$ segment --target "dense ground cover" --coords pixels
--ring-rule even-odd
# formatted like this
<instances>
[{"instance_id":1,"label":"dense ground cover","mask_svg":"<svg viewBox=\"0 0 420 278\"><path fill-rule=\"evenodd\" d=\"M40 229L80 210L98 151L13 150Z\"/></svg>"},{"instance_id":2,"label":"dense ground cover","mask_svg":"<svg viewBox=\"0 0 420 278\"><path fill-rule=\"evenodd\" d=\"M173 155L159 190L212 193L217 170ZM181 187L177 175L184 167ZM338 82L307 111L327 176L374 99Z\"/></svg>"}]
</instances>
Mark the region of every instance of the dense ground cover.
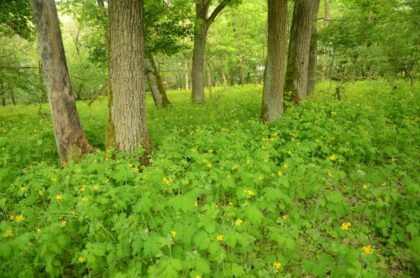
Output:
<instances>
[{"instance_id":1,"label":"dense ground cover","mask_svg":"<svg viewBox=\"0 0 420 278\"><path fill-rule=\"evenodd\" d=\"M263 125L258 122L261 86L213 89L205 106L191 105L188 92L176 91L168 94L174 106L168 109L155 109L148 99L148 120L155 149L150 167L143 168L136 162L135 156L99 151L103 146L106 117L105 100L98 101L91 107L79 102L79 111L89 139L99 150L76 165L70 165L62 170L58 168L48 106L23 106L0 108L0 272L2 277L58 276L121 277L301 277L307 275L315 277L414 277L419 275L420 253L419 220L419 90L399 84L394 90L383 81L347 84L342 102L333 99L327 83L321 86L317 97L305 102L301 106L288 109L281 120L271 125Z\"/></svg>"}]
</instances>

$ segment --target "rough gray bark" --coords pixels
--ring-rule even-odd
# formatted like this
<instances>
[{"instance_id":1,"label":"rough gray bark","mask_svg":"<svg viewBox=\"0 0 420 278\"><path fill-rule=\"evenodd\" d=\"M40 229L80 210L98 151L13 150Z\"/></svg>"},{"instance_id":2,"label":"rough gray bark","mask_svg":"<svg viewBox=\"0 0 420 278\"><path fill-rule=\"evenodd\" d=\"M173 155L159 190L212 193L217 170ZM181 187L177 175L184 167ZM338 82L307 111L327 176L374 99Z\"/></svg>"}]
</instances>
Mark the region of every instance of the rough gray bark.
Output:
<instances>
[{"instance_id":1,"label":"rough gray bark","mask_svg":"<svg viewBox=\"0 0 420 278\"><path fill-rule=\"evenodd\" d=\"M208 29L217 16L226 6L232 0L221 0L209 17L208 12L211 0L195 0L196 12L196 19L194 33L194 39L192 69L192 101L198 103L203 103L205 98L204 91L204 68L205 52L207 37Z\"/></svg>"},{"instance_id":2,"label":"rough gray bark","mask_svg":"<svg viewBox=\"0 0 420 278\"><path fill-rule=\"evenodd\" d=\"M44 81L46 85L48 93L57 148L62 166L66 164L70 161L78 161L81 155L92 151L93 149L89 144L83 130L72 94L72 91L66 61L56 7L54 0L32 0L33 16L36 28L41 59Z\"/></svg>"},{"instance_id":3,"label":"rough gray bark","mask_svg":"<svg viewBox=\"0 0 420 278\"><path fill-rule=\"evenodd\" d=\"M154 76L158 90L159 93L161 97L161 107L166 107L170 105L171 104L167 96L167 95L162 79L155 61L153 56L149 56L149 58L148 59L152 68L152 72Z\"/></svg>"},{"instance_id":4,"label":"rough gray bark","mask_svg":"<svg viewBox=\"0 0 420 278\"><path fill-rule=\"evenodd\" d=\"M264 82L262 108L261 119L264 122L269 123L280 117L283 112L283 91L285 78L286 62L287 34L287 0L268 0L268 42L266 68L264 76Z\"/></svg>"},{"instance_id":5,"label":"rough gray bark","mask_svg":"<svg viewBox=\"0 0 420 278\"><path fill-rule=\"evenodd\" d=\"M288 55L286 75L285 92L289 98L291 98L296 105L307 97L308 62L309 64L309 53L313 22L314 15L317 10L316 6L319 5L319 0L296 0L294 10L291 31Z\"/></svg>"},{"instance_id":6,"label":"rough gray bark","mask_svg":"<svg viewBox=\"0 0 420 278\"><path fill-rule=\"evenodd\" d=\"M148 132L146 121L144 66L144 27L143 0L114 0L109 2L109 13L110 63L110 77L112 96L112 100L110 109L111 113L111 119L115 129L115 145L120 150L130 152L141 146L145 147L146 153L151 153L152 147ZM147 155L142 158L146 161Z\"/></svg>"},{"instance_id":7,"label":"rough gray bark","mask_svg":"<svg viewBox=\"0 0 420 278\"><path fill-rule=\"evenodd\" d=\"M309 54L308 69L307 95L308 96L309 96L315 93L316 88L317 76L317 52L318 48L317 35L317 25L316 27L317 18L319 10L320 0L316 0L315 13L314 11L313 17L312 30L310 46Z\"/></svg>"}]
</instances>

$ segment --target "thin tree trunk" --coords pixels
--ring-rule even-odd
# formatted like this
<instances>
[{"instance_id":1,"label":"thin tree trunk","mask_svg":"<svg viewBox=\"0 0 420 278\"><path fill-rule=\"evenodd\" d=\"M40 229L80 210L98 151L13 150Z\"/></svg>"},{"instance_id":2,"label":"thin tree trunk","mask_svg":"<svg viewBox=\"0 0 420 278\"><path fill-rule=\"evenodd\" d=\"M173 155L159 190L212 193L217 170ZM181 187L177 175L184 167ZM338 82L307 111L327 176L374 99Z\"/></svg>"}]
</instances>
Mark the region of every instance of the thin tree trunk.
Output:
<instances>
[{"instance_id":1,"label":"thin tree trunk","mask_svg":"<svg viewBox=\"0 0 420 278\"><path fill-rule=\"evenodd\" d=\"M245 78L244 74L245 76L244 69L244 58L241 54L240 59L240 65L239 69L240 75L240 84L243 85L245 84Z\"/></svg>"},{"instance_id":2,"label":"thin tree trunk","mask_svg":"<svg viewBox=\"0 0 420 278\"><path fill-rule=\"evenodd\" d=\"M330 15L329 0L324 0L324 13L325 25L328 25L328 23L330 19Z\"/></svg>"},{"instance_id":3,"label":"thin tree trunk","mask_svg":"<svg viewBox=\"0 0 420 278\"><path fill-rule=\"evenodd\" d=\"M204 68L205 52L207 36L207 24L202 20L206 18L206 14L201 8L197 7L196 24L194 34L193 58L192 61L192 101L196 103L203 103L205 98L204 91ZM199 4L196 5L199 6Z\"/></svg>"},{"instance_id":4,"label":"thin tree trunk","mask_svg":"<svg viewBox=\"0 0 420 278\"><path fill-rule=\"evenodd\" d=\"M11 99L14 106L16 106L16 101L14 91L12 87L10 87L9 90Z\"/></svg>"},{"instance_id":5,"label":"thin tree trunk","mask_svg":"<svg viewBox=\"0 0 420 278\"><path fill-rule=\"evenodd\" d=\"M212 87L213 86L212 81L211 69L210 64L207 64L207 85L208 87Z\"/></svg>"},{"instance_id":6,"label":"thin tree trunk","mask_svg":"<svg viewBox=\"0 0 420 278\"><path fill-rule=\"evenodd\" d=\"M72 94L71 86L66 61L58 18L57 12L54 0L32 0L33 15L38 37L38 43L42 62L43 76L47 88L52 114L52 118L57 148L61 163L63 166L70 161L79 161L82 154L91 152L93 149L89 144L83 130Z\"/></svg>"},{"instance_id":7,"label":"thin tree trunk","mask_svg":"<svg viewBox=\"0 0 420 278\"><path fill-rule=\"evenodd\" d=\"M286 75L285 91L289 98L291 97L294 103L297 104L306 98L307 94L308 65L309 61L309 53L312 30L314 14L317 12L317 6L319 6L319 0L296 0L294 10L289 47L287 68Z\"/></svg>"},{"instance_id":8,"label":"thin tree trunk","mask_svg":"<svg viewBox=\"0 0 420 278\"><path fill-rule=\"evenodd\" d=\"M152 147L148 132L146 121L146 116L144 78L144 27L143 0L112 0L109 4L109 27L110 49L110 77L112 94L111 115L111 119L115 129L115 142L116 146L119 150L131 152L138 148L141 144L145 149L147 153L142 157L143 163L147 163L147 154L151 153Z\"/></svg>"},{"instance_id":9,"label":"thin tree trunk","mask_svg":"<svg viewBox=\"0 0 420 278\"><path fill-rule=\"evenodd\" d=\"M156 107L161 107L163 106L162 101L162 95L161 95L157 86L157 84L155 76L153 73L153 69L152 67L149 59L146 59L146 68L145 70L146 76L152 96L153 99Z\"/></svg>"},{"instance_id":10,"label":"thin tree trunk","mask_svg":"<svg viewBox=\"0 0 420 278\"><path fill-rule=\"evenodd\" d=\"M283 92L285 77L286 63L285 65L287 42L287 0L268 0L268 46L266 67L264 77L264 81L263 96L261 118L263 122L269 123L280 117L283 112Z\"/></svg>"},{"instance_id":11,"label":"thin tree trunk","mask_svg":"<svg viewBox=\"0 0 420 278\"><path fill-rule=\"evenodd\" d=\"M160 74L154 59L151 55L148 59L152 68L153 71L152 72L155 78L157 86L159 93L161 96L162 101L161 105L162 107L166 107L171 104L167 96L167 94Z\"/></svg>"},{"instance_id":12,"label":"thin tree trunk","mask_svg":"<svg viewBox=\"0 0 420 278\"><path fill-rule=\"evenodd\" d=\"M189 90L189 74L188 65L188 61L185 61L184 64L184 88L185 90Z\"/></svg>"},{"instance_id":13,"label":"thin tree trunk","mask_svg":"<svg viewBox=\"0 0 420 278\"><path fill-rule=\"evenodd\" d=\"M318 49L317 34L317 26L316 26L319 8L320 0L314 0L317 2L315 8L315 12L314 12L311 38L309 54L308 69L308 75L307 92L307 96L309 96L315 93L316 88L317 76L317 53Z\"/></svg>"}]
</instances>

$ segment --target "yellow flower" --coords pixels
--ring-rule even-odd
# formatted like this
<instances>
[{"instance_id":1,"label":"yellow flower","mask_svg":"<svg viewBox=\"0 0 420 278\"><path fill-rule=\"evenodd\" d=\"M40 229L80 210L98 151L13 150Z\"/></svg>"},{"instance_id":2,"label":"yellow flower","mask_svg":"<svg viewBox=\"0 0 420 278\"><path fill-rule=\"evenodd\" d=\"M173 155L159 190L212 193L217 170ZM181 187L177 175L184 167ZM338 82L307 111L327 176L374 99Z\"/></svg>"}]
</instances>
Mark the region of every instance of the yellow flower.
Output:
<instances>
[{"instance_id":1,"label":"yellow flower","mask_svg":"<svg viewBox=\"0 0 420 278\"><path fill-rule=\"evenodd\" d=\"M64 199L63 198L62 194L57 194L56 196L56 200L60 201Z\"/></svg>"},{"instance_id":2,"label":"yellow flower","mask_svg":"<svg viewBox=\"0 0 420 278\"><path fill-rule=\"evenodd\" d=\"M65 227L67 223L67 221L66 220L62 220L61 222L60 220L60 225L61 227Z\"/></svg>"},{"instance_id":3,"label":"yellow flower","mask_svg":"<svg viewBox=\"0 0 420 278\"><path fill-rule=\"evenodd\" d=\"M13 237L14 234L12 229L8 229L4 234L5 237Z\"/></svg>"},{"instance_id":4,"label":"yellow flower","mask_svg":"<svg viewBox=\"0 0 420 278\"><path fill-rule=\"evenodd\" d=\"M21 215L17 215L16 217L15 215L15 220L16 222L20 222L24 220L25 220L25 216Z\"/></svg>"},{"instance_id":5,"label":"yellow flower","mask_svg":"<svg viewBox=\"0 0 420 278\"><path fill-rule=\"evenodd\" d=\"M42 232L42 228L37 228L37 232L40 233Z\"/></svg>"},{"instance_id":6,"label":"yellow flower","mask_svg":"<svg viewBox=\"0 0 420 278\"><path fill-rule=\"evenodd\" d=\"M213 165L211 164L213 163L207 162L207 164L206 164L209 169L212 168Z\"/></svg>"},{"instance_id":7,"label":"yellow flower","mask_svg":"<svg viewBox=\"0 0 420 278\"><path fill-rule=\"evenodd\" d=\"M86 185L82 185L79 190L81 192L85 192L87 189Z\"/></svg>"},{"instance_id":8,"label":"yellow flower","mask_svg":"<svg viewBox=\"0 0 420 278\"><path fill-rule=\"evenodd\" d=\"M232 170L237 170L239 168L239 164L236 164L232 166Z\"/></svg>"},{"instance_id":9,"label":"yellow flower","mask_svg":"<svg viewBox=\"0 0 420 278\"><path fill-rule=\"evenodd\" d=\"M351 223L349 222L345 222L341 224L341 230L345 230L343 231L349 230L350 226L351 228Z\"/></svg>"},{"instance_id":10,"label":"yellow flower","mask_svg":"<svg viewBox=\"0 0 420 278\"><path fill-rule=\"evenodd\" d=\"M23 193L27 191L27 188L23 186L18 190L21 190L19 191Z\"/></svg>"},{"instance_id":11,"label":"yellow flower","mask_svg":"<svg viewBox=\"0 0 420 278\"><path fill-rule=\"evenodd\" d=\"M134 172L139 172L139 168L138 167L134 167L132 168Z\"/></svg>"},{"instance_id":12,"label":"yellow flower","mask_svg":"<svg viewBox=\"0 0 420 278\"><path fill-rule=\"evenodd\" d=\"M100 188L101 187L97 184L96 183L93 187L93 188L94 191L98 191Z\"/></svg>"},{"instance_id":13,"label":"yellow flower","mask_svg":"<svg viewBox=\"0 0 420 278\"><path fill-rule=\"evenodd\" d=\"M86 262L86 258L82 256L79 256L78 260L80 264L81 263L82 264Z\"/></svg>"},{"instance_id":14,"label":"yellow flower","mask_svg":"<svg viewBox=\"0 0 420 278\"><path fill-rule=\"evenodd\" d=\"M236 226L240 226L243 222L243 219L242 221L239 217L237 220L236 218L235 224Z\"/></svg>"},{"instance_id":15,"label":"yellow flower","mask_svg":"<svg viewBox=\"0 0 420 278\"><path fill-rule=\"evenodd\" d=\"M288 215L285 214L280 217L284 220L287 220L288 219Z\"/></svg>"},{"instance_id":16,"label":"yellow flower","mask_svg":"<svg viewBox=\"0 0 420 278\"><path fill-rule=\"evenodd\" d=\"M292 153L291 149L290 151L289 149L287 153L289 154L287 155L289 155L293 154Z\"/></svg>"},{"instance_id":17,"label":"yellow flower","mask_svg":"<svg viewBox=\"0 0 420 278\"><path fill-rule=\"evenodd\" d=\"M289 166L286 162L285 164L284 162L283 167L285 169L289 168Z\"/></svg>"},{"instance_id":18,"label":"yellow flower","mask_svg":"<svg viewBox=\"0 0 420 278\"><path fill-rule=\"evenodd\" d=\"M203 278L199 275L196 275L195 278Z\"/></svg>"},{"instance_id":19,"label":"yellow flower","mask_svg":"<svg viewBox=\"0 0 420 278\"><path fill-rule=\"evenodd\" d=\"M175 238L177 234L177 232L176 231L172 231L170 232L172 237Z\"/></svg>"},{"instance_id":20,"label":"yellow flower","mask_svg":"<svg viewBox=\"0 0 420 278\"><path fill-rule=\"evenodd\" d=\"M197 201L195 202L194 203L194 207L198 207L199 206Z\"/></svg>"},{"instance_id":21,"label":"yellow flower","mask_svg":"<svg viewBox=\"0 0 420 278\"><path fill-rule=\"evenodd\" d=\"M278 171L277 175L280 177L283 176L283 172L282 171Z\"/></svg>"},{"instance_id":22,"label":"yellow flower","mask_svg":"<svg viewBox=\"0 0 420 278\"><path fill-rule=\"evenodd\" d=\"M89 198L88 200L88 197L84 196L79 199L84 202L88 202Z\"/></svg>"},{"instance_id":23,"label":"yellow flower","mask_svg":"<svg viewBox=\"0 0 420 278\"><path fill-rule=\"evenodd\" d=\"M274 267L274 271L277 272L281 269L282 265L280 262L274 262L273 267Z\"/></svg>"},{"instance_id":24,"label":"yellow flower","mask_svg":"<svg viewBox=\"0 0 420 278\"><path fill-rule=\"evenodd\" d=\"M39 190L38 193L41 197L42 196L44 195L44 191L43 190Z\"/></svg>"},{"instance_id":25,"label":"yellow flower","mask_svg":"<svg viewBox=\"0 0 420 278\"><path fill-rule=\"evenodd\" d=\"M368 185L367 184L363 184L362 187L365 191L366 190L368 189Z\"/></svg>"},{"instance_id":26,"label":"yellow flower","mask_svg":"<svg viewBox=\"0 0 420 278\"><path fill-rule=\"evenodd\" d=\"M218 234L216 238L217 240L218 241L223 241L224 240L224 236L220 234L219 235Z\"/></svg>"},{"instance_id":27,"label":"yellow flower","mask_svg":"<svg viewBox=\"0 0 420 278\"><path fill-rule=\"evenodd\" d=\"M12 222L15 218L15 216L14 215L10 215L9 218Z\"/></svg>"},{"instance_id":28,"label":"yellow flower","mask_svg":"<svg viewBox=\"0 0 420 278\"><path fill-rule=\"evenodd\" d=\"M371 254L373 253L373 247L370 245L366 245L362 247L362 249L363 253L368 254L366 255Z\"/></svg>"},{"instance_id":29,"label":"yellow flower","mask_svg":"<svg viewBox=\"0 0 420 278\"><path fill-rule=\"evenodd\" d=\"M246 189L245 188L244 193L245 193L249 196L247 197L253 197L255 194L252 190Z\"/></svg>"},{"instance_id":30,"label":"yellow flower","mask_svg":"<svg viewBox=\"0 0 420 278\"><path fill-rule=\"evenodd\" d=\"M327 174L329 177L333 177L333 174L331 172L327 172Z\"/></svg>"},{"instance_id":31,"label":"yellow flower","mask_svg":"<svg viewBox=\"0 0 420 278\"><path fill-rule=\"evenodd\" d=\"M333 154L327 158L331 161L336 161L337 159L336 155L334 154Z\"/></svg>"},{"instance_id":32,"label":"yellow flower","mask_svg":"<svg viewBox=\"0 0 420 278\"><path fill-rule=\"evenodd\" d=\"M164 177L163 180L164 184L168 186L172 183L173 180L170 178L168 178Z\"/></svg>"}]
</instances>

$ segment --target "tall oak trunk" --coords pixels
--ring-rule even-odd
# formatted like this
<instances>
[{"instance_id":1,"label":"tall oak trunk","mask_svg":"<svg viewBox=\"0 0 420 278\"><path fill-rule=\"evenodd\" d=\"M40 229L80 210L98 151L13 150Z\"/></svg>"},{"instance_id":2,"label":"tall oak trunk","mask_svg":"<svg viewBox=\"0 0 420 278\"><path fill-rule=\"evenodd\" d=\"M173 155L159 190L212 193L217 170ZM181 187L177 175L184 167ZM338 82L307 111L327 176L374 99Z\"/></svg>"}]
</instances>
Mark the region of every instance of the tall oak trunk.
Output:
<instances>
[{"instance_id":1,"label":"tall oak trunk","mask_svg":"<svg viewBox=\"0 0 420 278\"><path fill-rule=\"evenodd\" d=\"M54 0L32 0L33 16L36 28L43 72L43 77L47 88L51 111L57 149L62 166L71 161L78 161L82 154L90 152L94 149L89 144L81 125L72 92L66 61L56 7Z\"/></svg>"},{"instance_id":2,"label":"tall oak trunk","mask_svg":"<svg viewBox=\"0 0 420 278\"><path fill-rule=\"evenodd\" d=\"M119 150L131 152L141 145L145 148L146 153L150 153L152 149L151 143L148 132L146 121L144 66L144 27L143 0L114 0L109 2L109 15L110 63L110 76L112 96L111 109L111 118L115 131L115 145ZM144 159L148 159L145 155Z\"/></svg>"},{"instance_id":3,"label":"tall oak trunk","mask_svg":"<svg viewBox=\"0 0 420 278\"><path fill-rule=\"evenodd\" d=\"M286 65L285 61L286 57L287 39L287 0L268 0L268 43L266 67L264 77L263 97L261 118L263 122L269 123L280 117L283 112L283 90L284 86Z\"/></svg>"},{"instance_id":4,"label":"tall oak trunk","mask_svg":"<svg viewBox=\"0 0 420 278\"><path fill-rule=\"evenodd\" d=\"M317 11L317 6L319 6L319 0L296 0L294 9L289 46L287 68L286 75L285 92L293 101L296 104L305 99L307 95L308 65L309 61L309 53L314 15Z\"/></svg>"}]
</instances>

